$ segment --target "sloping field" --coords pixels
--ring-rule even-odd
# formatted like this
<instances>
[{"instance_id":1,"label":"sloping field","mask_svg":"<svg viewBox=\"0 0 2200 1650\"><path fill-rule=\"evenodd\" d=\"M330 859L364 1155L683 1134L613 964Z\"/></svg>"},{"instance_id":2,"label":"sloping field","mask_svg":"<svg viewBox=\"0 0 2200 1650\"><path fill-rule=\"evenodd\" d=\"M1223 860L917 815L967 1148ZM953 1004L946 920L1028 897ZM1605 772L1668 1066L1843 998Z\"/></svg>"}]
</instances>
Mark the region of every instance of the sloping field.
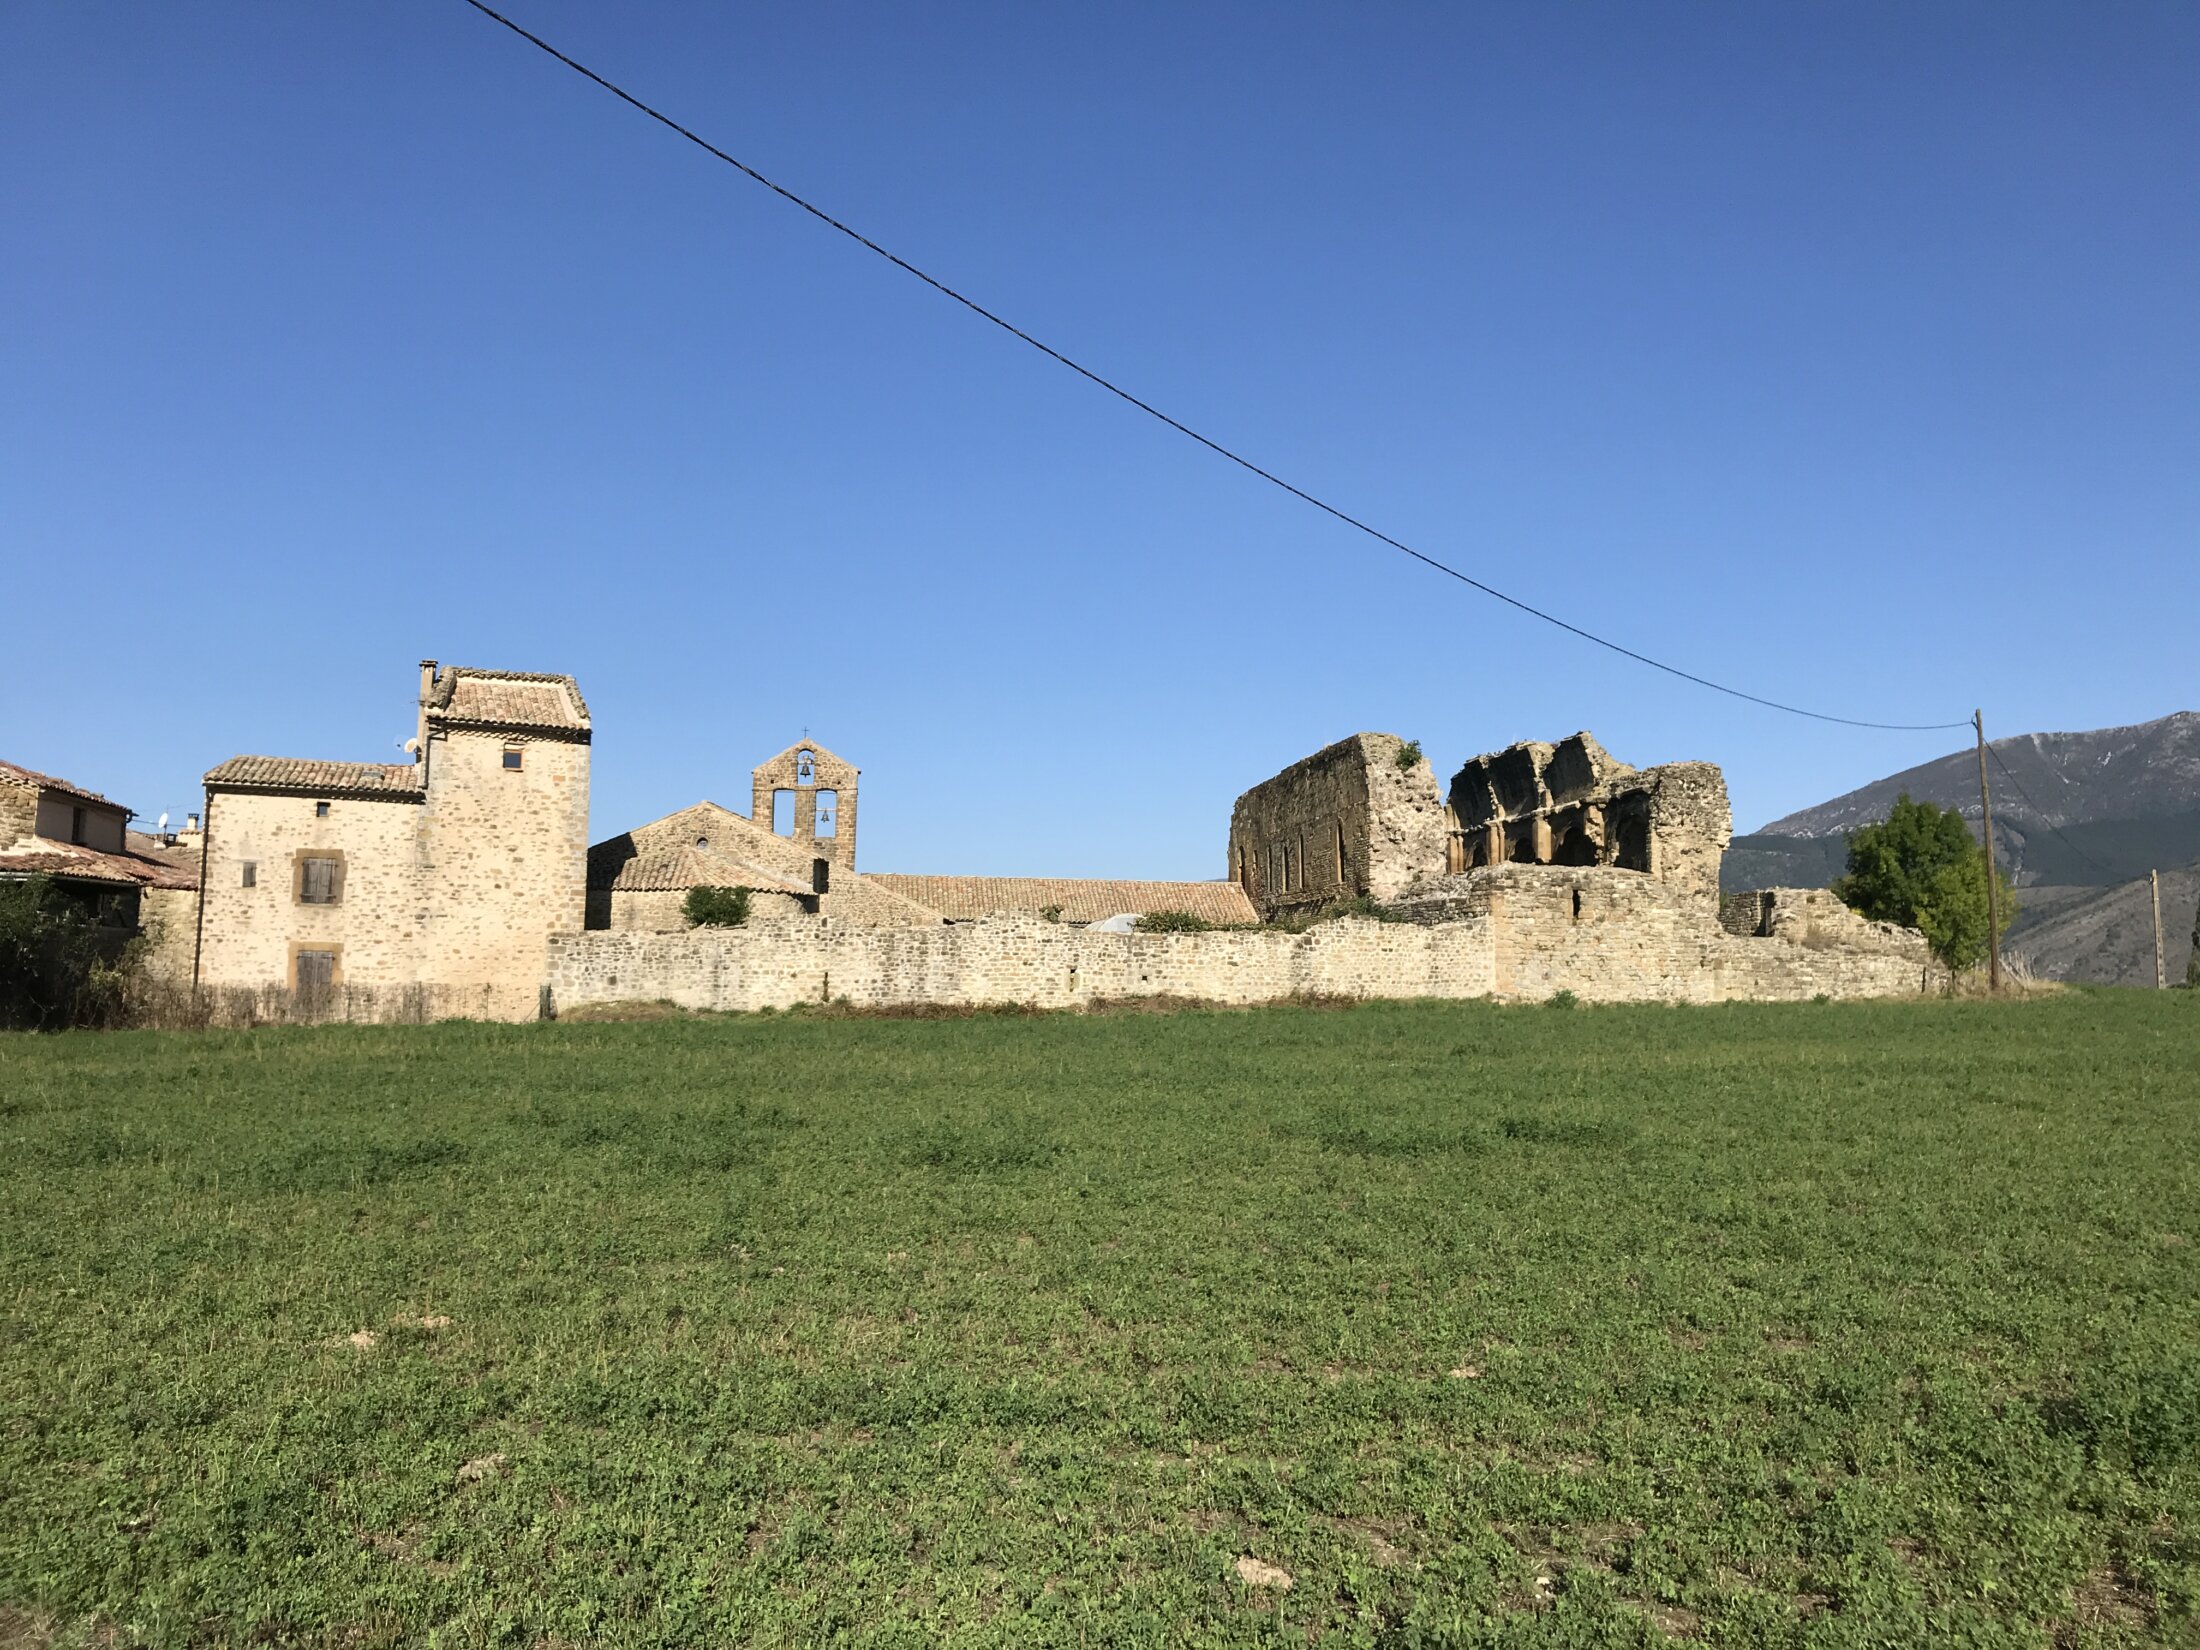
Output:
<instances>
[{"instance_id":1,"label":"sloping field","mask_svg":"<svg viewBox=\"0 0 2200 1650\"><path fill-rule=\"evenodd\" d=\"M1300 1644L2191 1645L2200 1590L2200 998L2098 993L2033 1003L1585 1009L1460 1005L937 1021L799 1018L0 1039L0 1641L28 1644Z\"/></svg>"}]
</instances>

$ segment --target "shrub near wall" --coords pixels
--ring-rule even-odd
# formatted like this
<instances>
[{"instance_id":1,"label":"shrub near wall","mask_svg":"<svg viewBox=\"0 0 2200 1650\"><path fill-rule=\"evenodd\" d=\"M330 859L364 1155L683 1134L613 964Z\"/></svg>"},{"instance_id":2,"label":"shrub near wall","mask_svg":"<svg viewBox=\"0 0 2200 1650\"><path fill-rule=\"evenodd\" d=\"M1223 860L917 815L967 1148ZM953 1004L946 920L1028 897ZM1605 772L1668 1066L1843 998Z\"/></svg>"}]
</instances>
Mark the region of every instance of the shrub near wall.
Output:
<instances>
[{"instance_id":1,"label":"shrub near wall","mask_svg":"<svg viewBox=\"0 0 2200 1650\"><path fill-rule=\"evenodd\" d=\"M125 985L141 950L126 933L102 923L82 901L45 878L35 877L20 881L0 882L0 1026L16 1029L48 1029L116 1023L122 1013Z\"/></svg>"}]
</instances>

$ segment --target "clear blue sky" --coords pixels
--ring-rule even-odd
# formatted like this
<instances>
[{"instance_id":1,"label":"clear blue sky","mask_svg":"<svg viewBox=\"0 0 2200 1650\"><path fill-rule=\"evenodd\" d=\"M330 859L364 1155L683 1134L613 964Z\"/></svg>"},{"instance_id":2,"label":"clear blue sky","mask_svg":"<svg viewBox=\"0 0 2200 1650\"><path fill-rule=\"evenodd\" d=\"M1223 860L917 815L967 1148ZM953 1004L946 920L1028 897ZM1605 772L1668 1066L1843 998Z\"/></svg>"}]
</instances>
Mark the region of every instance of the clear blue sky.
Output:
<instances>
[{"instance_id":1,"label":"clear blue sky","mask_svg":"<svg viewBox=\"0 0 2200 1650\"><path fill-rule=\"evenodd\" d=\"M0 16L0 549L11 621L0 657L0 754L180 817L204 769L236 752L396 760L420 658L575 673L597 714L593 833L603 837L706 795L745 808L749 766L809 731L863 769L862 864L890 871L1219 876L1231 798L1293 758L1362 728L1419 737L1445 774L1473 752L1589 726L1623 759L1723 762L1742 828L1954 747L1960 736L1864 734L1776 716L1652 674L1516 616L1268 490L972 319L451 0L342 5L19 0ZM1845 715L1918 722L1987 710L1990 732L2101 726L2193 707L2200 522L2200 10L2188 5L785 6L508 0L515 17L887 244L1219 438L1478 576L1688 668Z\"/></svg>"}]
</instances>

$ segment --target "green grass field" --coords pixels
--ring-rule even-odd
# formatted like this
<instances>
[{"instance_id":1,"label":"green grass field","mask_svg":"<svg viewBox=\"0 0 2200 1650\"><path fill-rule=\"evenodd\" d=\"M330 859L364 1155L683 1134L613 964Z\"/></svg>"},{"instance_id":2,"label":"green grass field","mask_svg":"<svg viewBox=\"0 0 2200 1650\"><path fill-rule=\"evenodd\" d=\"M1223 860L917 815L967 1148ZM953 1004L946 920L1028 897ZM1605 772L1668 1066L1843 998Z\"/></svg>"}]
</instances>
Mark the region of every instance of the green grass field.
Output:
<instances>
[{"instance_id":1,"label":"green grass field","mask_svg":"<svg viewBox=\"0 0 2200 1650\"><path fill-rule=\"evenodd\" d=\"M0 1038L0 1640L25 1643L736 1644L2052 1645L2200 1643L2200 999L2127 992L2031 1002L1571 1009L1445 1005L914 1021L807 1018Z\"/></svg>"}]
</instances>

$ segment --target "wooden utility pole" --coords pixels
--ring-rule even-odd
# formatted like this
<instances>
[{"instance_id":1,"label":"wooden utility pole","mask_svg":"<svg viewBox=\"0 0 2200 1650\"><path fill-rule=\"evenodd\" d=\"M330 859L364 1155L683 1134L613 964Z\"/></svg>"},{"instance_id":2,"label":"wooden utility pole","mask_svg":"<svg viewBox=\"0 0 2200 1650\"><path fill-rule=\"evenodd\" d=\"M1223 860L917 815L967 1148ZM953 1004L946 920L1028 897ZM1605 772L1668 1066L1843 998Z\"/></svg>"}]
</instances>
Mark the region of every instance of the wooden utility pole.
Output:
<instances>
[{"instance_id":1,"label":"wooden utility pole","mask_svg":"<svg viewBox=\"0 0 2200 1650\"><path fill-rule=\"evenodd\" d=\"M2150 870L2150 879L2152 898L2156 988L2161 990L2166 988L2166 968L2161 913L2159 870Z\"/></svg>"},{"instance_id":2,"label":"wooden utility pole","mask_svg":"<svg viewBox=\"0 0 2200 1650\"><path fill-rule=\"evenodd\" d=\"M1982 710L1974 711L1982 808L1982 832L1984 844L1987 909L1989 921L1989 994L1998 995L2001 987L1999 948L1998 898L1996 884L1995 852Z\"/></svg>"}]
</instances>

